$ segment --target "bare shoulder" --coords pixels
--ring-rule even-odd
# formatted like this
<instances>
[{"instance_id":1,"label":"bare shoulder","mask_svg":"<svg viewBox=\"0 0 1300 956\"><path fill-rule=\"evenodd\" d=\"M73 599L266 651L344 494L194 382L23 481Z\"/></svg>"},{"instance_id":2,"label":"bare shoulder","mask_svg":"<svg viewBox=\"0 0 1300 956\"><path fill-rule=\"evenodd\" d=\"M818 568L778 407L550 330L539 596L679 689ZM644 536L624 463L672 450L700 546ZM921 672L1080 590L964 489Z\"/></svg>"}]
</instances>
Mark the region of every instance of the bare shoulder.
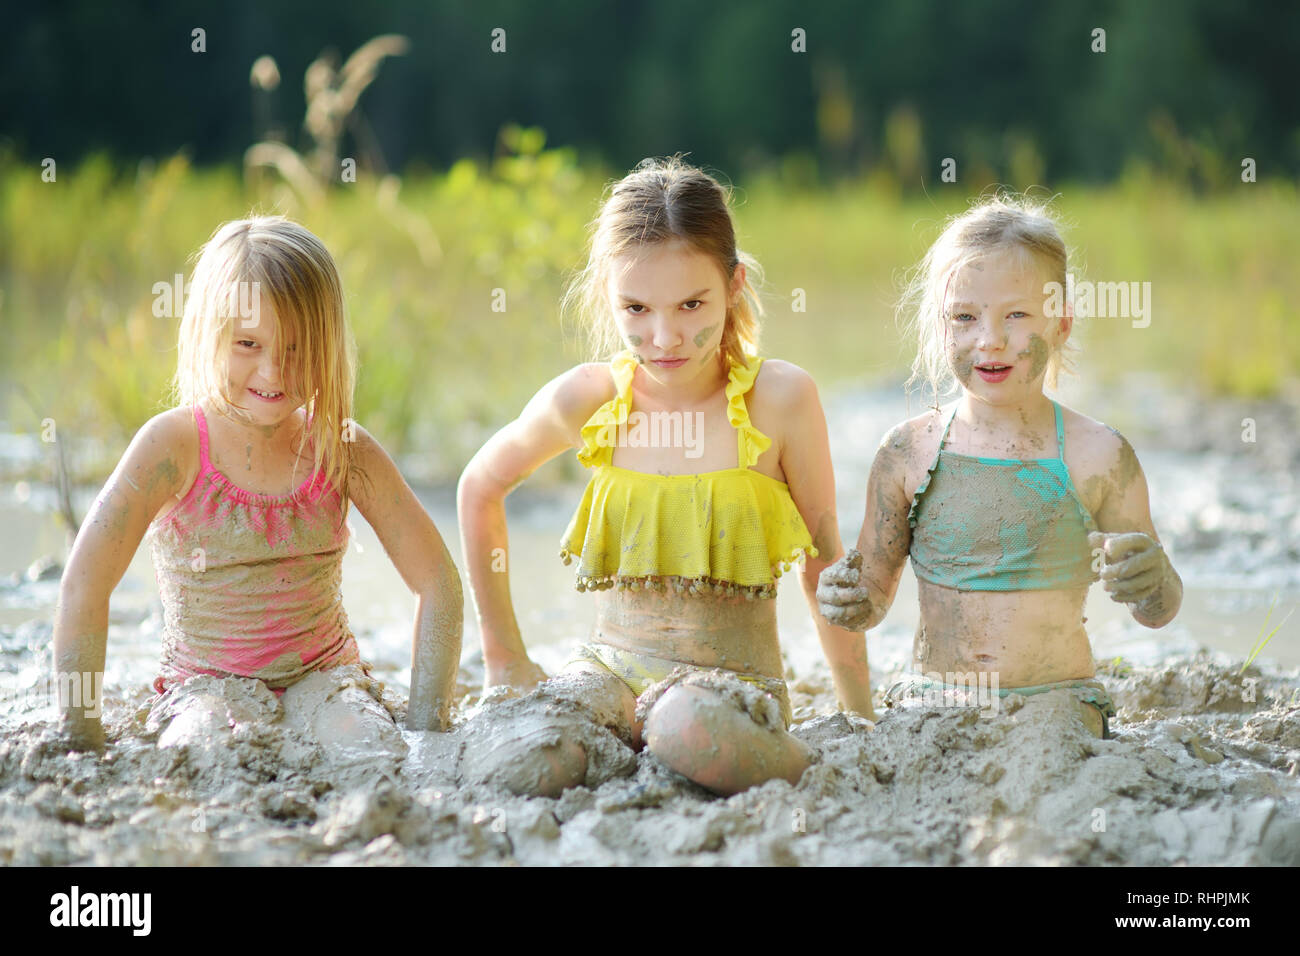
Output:
<instances>
[{"instance_id":1,"label":"bare shoulder","mask_svg":"<svg viewBox=\"0 0 1300 956\"><path fill-rule=\"evenodd\" d=\"M1065 458L1067 467L1085 505L1095 512L1114 494L1124 497L1135 481L1142 477L1142 469L1131 443L1116 429L1062 405L1065 440Z\"/></svg>"},{"instance_id":2,"label":"bare shoulder","mask_svg":"<svg viewBox=\"0 0 1300 956\"><path fill-rule=\"evenodd\" d=\"M565 420L580 417L585 421L596 409L616 396L617 390L609 363L591 362L577 365L549 382L537 395L549 395L556 409Z\"/></svg>"},{"instance_id":3,"label":"bare shoulder","mask_svg":"<svg viewBox=\"0 0 1300 956\"><path fill-rule=\"evenodd\" d=\"M746 398L746 403L752 417L795 417L799 409L806 410L820 406L816 383L808 372L793 363L778 359L765 359Z\"/></svg>"},{"instance_id":4,"label":"bare shoulder","mask_svg":"<svg viewBox=\"0 0 1300 956\"><path fill-rule=\"evenodd\" d=\"M934 407L901 422L888 431L882 439L879 447L880 451L911 466L927 467L938 451L946 423L951 411L950 407Z\"/></svg>"},{"instance_id":5,"label":"bare shoulder","mask_svg":"<svg viewBox=\"0 0 1300 956\"><path fill-rule=\"evenodd\" d=\"M1071 472L1076 471L1085 478L1118 470L1132 470L1138 466L1136 453L1127 439L1116 429L1061 404L1065 437L1065 453Z\"/></svg>"},{"instance_id":6,"label":"bare shoulder","mask_svg":"<svg viewBox=\"0 0 1300 956\"><path fill-rule=\"evenodd\" d=\"M379 441L364 427L354 421L351 425L348 441L351 447L354 465L363 467L372 462L389 458Z\"/></svg>"},{"instance_id":7,"label":"bare shoulder","mask_svg":"<svg viewBox=\"0 0 1300 956\"><path fill-rule=\"evenodd\" d=\"M138 430L104 490L105 500L116 495L140 496L148 509L150 519L165 511L168 502L174 498L182 498L197 478L199 469L199 448L197 428L190 407L172 408L154 416Z\"/></svg>"},{"instance_id":8,"label":"bare shoulder","mask_svg":"<svg viewBox=\"0 0 1300 956\"><path fill-rule=\"evenodd\" d=\"M876 476L899 483L908 497L913 495L937 456L946 423L951 412L951 406L931 408L896 425L885 434L878 447L872 470Z\"/></svg>"},{"instance_id":9,"label":"bare shoulder","mask_svg":"<svg viewBox=\"0 0 1300 956\"><path fill-rule=\"evenodd\" d=\"M137 465L154 468L160 474L176 471L176 484L184 483L182 490L187 489L197 476L199 465L199 443L197 427L192 409L188 407L177 407L157 414L141 427L132 442L128 453Z\"/></svg>"}]
</instances>

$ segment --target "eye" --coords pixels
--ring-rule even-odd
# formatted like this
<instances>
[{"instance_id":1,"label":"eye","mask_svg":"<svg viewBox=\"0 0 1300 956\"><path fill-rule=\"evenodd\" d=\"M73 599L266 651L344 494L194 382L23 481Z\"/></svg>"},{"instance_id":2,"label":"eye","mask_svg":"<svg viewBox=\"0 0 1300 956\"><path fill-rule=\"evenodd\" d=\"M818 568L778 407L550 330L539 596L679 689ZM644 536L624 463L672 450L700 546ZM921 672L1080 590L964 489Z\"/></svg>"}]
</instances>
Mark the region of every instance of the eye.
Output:
<instances>
[{"instance_id":1,"label":"eye","mask_svg":"<svg viewBox=\"0 0 1300 956\"><path fill-rule=\"evenodd\" d=\"M630 312L634 315L640 315L644 312L633 310L641 310L645 308L644 306L637 304L631 304L625 307L625 310Z\"/></svg>"},{"instance_id":2,"label":"eye","mask_svg":"<svg viewBox=\"0 0 1300 956\"><path fill-rule=\"evenodd\" d=\"M696 311L703 304L702 300L694 299L683 303L683 307L688 311Z\"/></svg>"},{"instance_id":3,"label":"eye","mask_svg":"<svg viewBox=\"0 0 1300 956\"><path fill-rule=\"evenodd\" d=\"M1028 313L1021 311L1014 311L1007 316L1010 317L1027 317Z\"/></svg>"},{"instance_id":4,"label":"eye","mask_svg":"<svg viewBox=\"0 0 1300 956\"><path fill-rule=\"evenodd\" d=\"M952 320L958 322L975 321L975 317L971 314L967 312L963 312L961 313L955 313L951 316Z\"/></svg>"},{"instance_id":5,"label":"eye","mask_svg":"<svg viewBox=\"0 0 1300 956\"><path fill-rule=\"evenodd\" d=\"M247 348L256 348L258 343L254 341L245 339L246 340L239 340L234 344Z\"/></svg>"}]
</instances>

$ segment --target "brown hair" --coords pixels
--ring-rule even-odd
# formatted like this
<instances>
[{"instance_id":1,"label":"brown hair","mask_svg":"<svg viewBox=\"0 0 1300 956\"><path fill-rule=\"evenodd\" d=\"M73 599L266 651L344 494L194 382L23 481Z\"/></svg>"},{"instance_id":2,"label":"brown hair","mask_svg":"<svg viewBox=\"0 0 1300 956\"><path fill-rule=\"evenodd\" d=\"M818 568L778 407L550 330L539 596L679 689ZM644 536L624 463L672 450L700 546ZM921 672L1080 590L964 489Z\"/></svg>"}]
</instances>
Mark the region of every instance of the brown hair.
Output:
<instances>
[{"instance_id":1,"label":"brown hair","mask_svg":"<svg viewBox=\"0 0 1300 956\"><path fill-rule=\"evenodd\" d=\"M740 365L757 352L762 307L755 287L761 284L761 269L756 261L737 247L729 204L731 192L710 175L689 164L679 155L661 159L646 158L631 172L608 189L597 218L589 225L588 263L572 280L561 303L564 313L574 311L587 334L594 359L601 361L621 349L605 291L611 263L642 246L679 240L714 260L730 286L737 266L743 263L748 274L735 304L728 306L721 345L722 354Z\"/></svg>"}]
</instances>

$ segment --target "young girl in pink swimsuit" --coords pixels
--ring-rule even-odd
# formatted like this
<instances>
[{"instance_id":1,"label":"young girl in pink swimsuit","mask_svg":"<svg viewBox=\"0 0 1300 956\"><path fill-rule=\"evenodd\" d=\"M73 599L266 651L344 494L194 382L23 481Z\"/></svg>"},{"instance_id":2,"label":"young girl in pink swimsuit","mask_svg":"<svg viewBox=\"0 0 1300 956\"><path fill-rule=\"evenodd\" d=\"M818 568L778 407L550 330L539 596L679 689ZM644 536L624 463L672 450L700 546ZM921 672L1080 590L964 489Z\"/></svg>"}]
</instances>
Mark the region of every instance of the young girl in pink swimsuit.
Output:
<instances>
[{"instance_id":1,"label":"young girl in pink swimsuit","mask_svg":"<svg viewBox=\"0 0 1300 956\"><path fill-rule=\"evenodd\" d=\"M414 624L409 729L445 729L462 636L462 597L458 574L433 523L378 442L352 421L354 358L336 266L321 241L301 226L280 217L262 217L223 224L205 246L195 270L180 332L175 408L153 417L136 435L81 527L63 578L53 637L64 732L74 747L98 749L104 744L98 697L104 665L110 595L148 532L164 609L163 660L154 688L164 694L196 675L260 679L290 708L296 696L284 692L313 672L358 664L353 692L332 695L332 704L352 713L321 714L315 706L309 719L320 735L363 746L376 737L398 738L387 711L360 689L368 686L341 599L339 571L349 537L345 521L350 501L356 503L418 601Z\"/></svg>"}]
</instances>

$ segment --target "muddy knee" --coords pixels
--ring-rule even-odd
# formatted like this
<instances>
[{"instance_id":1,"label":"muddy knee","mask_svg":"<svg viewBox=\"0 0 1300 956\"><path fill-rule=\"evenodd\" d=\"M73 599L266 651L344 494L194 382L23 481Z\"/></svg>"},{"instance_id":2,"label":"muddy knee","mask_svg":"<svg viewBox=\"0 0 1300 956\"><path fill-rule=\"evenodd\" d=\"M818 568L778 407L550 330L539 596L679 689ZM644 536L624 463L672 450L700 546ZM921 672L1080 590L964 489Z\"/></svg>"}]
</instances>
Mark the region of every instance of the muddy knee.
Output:
<instances>
[{"instance_id":1,"label":"muddy knee","mask_svg":"<svg viewBox=\"0 0 1300 956\"><path fill-rule=\"evenodd\" d=\"M557 796L566 789L584 784L587 775L588 755L586 749L573 733L567 733L563 722L535 721L531 727L488 726L496 722L488 715L481 715L469 725L459 770L467 782L500 787L520 796Z\"/></svg>"},{"instance_id":2,"label":"muddy knee","mask_svg":"<svg viewBox=\"0 0 1300 956\"><path fill-rule=\"evenodd\" d=\"M779 777L795 784L810 761L811 753L804 744L780 728L756 721L747 709L708 688L683 681L668 688L652 705L646 717L644 737L649 750L671 769L719 794L732 794L766 780Z\"/></svg>"},{"instance_id":3,"label":"muddy knee","mask_svg":"<svg viewBox=\"0 0 1300 956\"><path fill-rule=\"evenodd\" d=\"M1101 711L1095 706L1082 701L1076 701L1076 710L1085 727L1091 734L1099 739L1103 739L1105 735L1106 723Z\"/></svg>"}]
</instances>

